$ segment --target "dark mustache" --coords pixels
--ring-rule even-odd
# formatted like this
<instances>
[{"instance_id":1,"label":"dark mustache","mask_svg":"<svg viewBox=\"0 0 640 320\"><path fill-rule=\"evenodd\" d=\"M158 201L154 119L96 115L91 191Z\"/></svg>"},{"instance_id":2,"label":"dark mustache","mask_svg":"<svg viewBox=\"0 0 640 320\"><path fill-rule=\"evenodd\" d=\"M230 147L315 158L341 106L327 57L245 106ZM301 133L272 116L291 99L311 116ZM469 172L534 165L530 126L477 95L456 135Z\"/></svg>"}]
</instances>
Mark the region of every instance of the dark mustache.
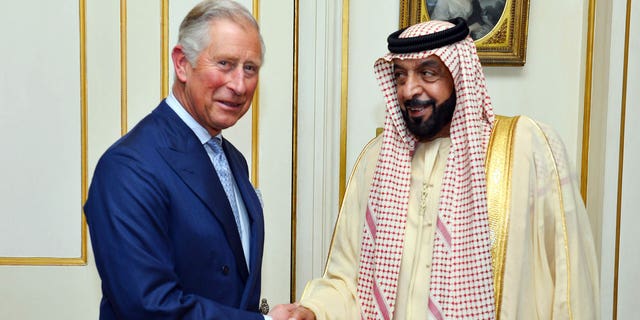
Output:
<instances>
[{"instance_id":1,"label":"dark mustache","mask_svg":"<svg viewBox=\"0 0 640 320\"><path fill-rule=\"evenodd\" d=\"M435 108L436 103L433 99L425 100L415 99L412 99L404 101L404 104L405 108L416 107L428 107L430 106Z\"/></svg>"}]
</instances>

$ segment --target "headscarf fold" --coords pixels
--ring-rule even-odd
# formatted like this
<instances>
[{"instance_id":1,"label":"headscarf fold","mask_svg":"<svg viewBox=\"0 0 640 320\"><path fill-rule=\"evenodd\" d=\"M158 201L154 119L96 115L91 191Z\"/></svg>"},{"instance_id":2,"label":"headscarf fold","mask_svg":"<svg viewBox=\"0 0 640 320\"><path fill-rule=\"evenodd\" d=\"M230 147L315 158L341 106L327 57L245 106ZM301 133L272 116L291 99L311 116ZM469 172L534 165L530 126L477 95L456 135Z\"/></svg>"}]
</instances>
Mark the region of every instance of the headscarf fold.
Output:
<instances>
[{"instance_id":1,"label":"headscarf fold","mask_svg":"<svg viewBox=\"0 0 640 320\"><path fill-rule=\"evenodd\" d=\"M393 59L424 59L432 55L438 56L445 64L453 77L457 103L450 127L451 147L444 172L434 240L430 293L428 304L429 314L433 319L494 319L495 315L490 247L490 232L488 221L484 164L490 132L495 118L485 84L485 79L473 40L467 36L464 40L426 51L399 54L389 53L375 62L374 71L387 106L382 146L370 190L361 247L358 292L362 319L392 319L402 255L411 180L411 160L418 140L408 131L401 113L393 71ZM430 21L409 27L400 34L399 38L410 38L430 34L452 28L451 22Z\"/></svg>"}]
</instances>

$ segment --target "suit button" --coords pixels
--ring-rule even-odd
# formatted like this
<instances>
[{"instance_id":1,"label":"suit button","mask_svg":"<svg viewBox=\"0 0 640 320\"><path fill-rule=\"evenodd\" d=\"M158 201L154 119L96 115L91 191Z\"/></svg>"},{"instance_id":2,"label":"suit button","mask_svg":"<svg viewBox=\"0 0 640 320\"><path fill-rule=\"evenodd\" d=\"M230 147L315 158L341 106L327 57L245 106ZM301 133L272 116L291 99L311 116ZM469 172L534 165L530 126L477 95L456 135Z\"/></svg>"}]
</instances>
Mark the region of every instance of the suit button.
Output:
<instances>
[{"instance_id":1,"label":"suit button","mask_svg":"<svg viewBox=\"0 0 640 320\"><path fill-rule=\"evenodd\" d=\"M224 275L228 275L229 273L229 267L226 265L225 264L222 268L222 272Z\"/></svg>"}]
</instances>

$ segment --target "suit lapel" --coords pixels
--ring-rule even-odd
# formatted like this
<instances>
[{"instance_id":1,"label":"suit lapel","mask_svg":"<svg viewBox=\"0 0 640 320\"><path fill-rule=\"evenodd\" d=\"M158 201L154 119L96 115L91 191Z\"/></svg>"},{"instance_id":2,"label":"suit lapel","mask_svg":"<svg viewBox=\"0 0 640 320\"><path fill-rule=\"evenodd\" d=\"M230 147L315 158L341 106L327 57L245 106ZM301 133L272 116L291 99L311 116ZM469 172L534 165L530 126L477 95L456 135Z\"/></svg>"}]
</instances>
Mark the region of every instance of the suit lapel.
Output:
<instances>
[{"instance_id":1,"label":"suit lapel","mask_svg":"<svg viewBox=\"0 0 640 320\"><path fill-rule=\"evenodd\" d=\"M248 178L246 163L238 151L229 150L228 142L223 143L223 148L228 159L235 180L242 197L251 225L251 261L254 266L254 248L259 249L256 253L261 253L264 234L264 224L263 220L262 207L255 190Z\"/></svg>"},{"instance_id":2,"label":"suit lapel","mask_svg":"<svg viewBox=\"0 0 640 320\"><path fill-rule=\"evenodd\" d=\"M170 118L169 125L168 146L158 150L167 163L171 167L206 206L221 224L234 256L242 278L246 281L248 276L247 266L232 210L223 188L208 155L196 136L166 104L164 109L159 109L163 115Z\"/></svg>"},{"instance_id":3,"label":"suit lapel","mask_svg":"<svg viewBox=\"0 0 640 320\"><path fill-rule=\"evenodd\" d=\"M223 148L227 157L237 185L242 197L250 222L250 268L248 284L243 295L242 306L250 299L254 291L259 290L262 261L264 238L264 226L262 206L254 188L248 178L248 169L246 166L246 162L238 151L229 146L229 144L226 140L223 144Z\"/></svg>"}]
</instances>

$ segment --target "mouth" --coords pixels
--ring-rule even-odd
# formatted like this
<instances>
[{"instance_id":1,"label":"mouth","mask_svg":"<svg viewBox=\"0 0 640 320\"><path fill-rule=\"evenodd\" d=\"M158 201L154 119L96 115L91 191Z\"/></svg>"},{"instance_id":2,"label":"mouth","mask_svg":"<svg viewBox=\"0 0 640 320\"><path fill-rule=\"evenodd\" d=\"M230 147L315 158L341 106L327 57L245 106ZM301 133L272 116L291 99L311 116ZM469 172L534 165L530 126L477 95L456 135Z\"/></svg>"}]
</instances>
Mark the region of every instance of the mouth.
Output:
<instances>
[{"instance_id":1,"label":"mouth","mask_svg":"<svg viewBox=\"0 0 640 320\"><path fill-rule=\"evenodd\" d=\"M225 107L235 109L240 108L245 104L242 102L224 101L219 101L217 102Z\"/></svg>"},{"instance_id":2,"label":"mouth","mask_svg":"<svg viewBox=\"0 0 640 320\"><path fill-rule=\"evenodd\" d=\"M404 103L408 115L412 118L422 117L426 115L428 111L431 107L435 107L435 102L432 100L425 100L411 99Z\"/></svg>"},{"instance_id":3,"label":"mouth","mask_svg":"<svg viewBox=\"0 0 640 320\"><path fill-rule=\"evenodd\" d=\"M420 106L407 106L406 109L408 113L408 115L412 118L420 118L426 115L431 106L429 105L426 106L424 105Z\"/></svg>"}]
</instances>

